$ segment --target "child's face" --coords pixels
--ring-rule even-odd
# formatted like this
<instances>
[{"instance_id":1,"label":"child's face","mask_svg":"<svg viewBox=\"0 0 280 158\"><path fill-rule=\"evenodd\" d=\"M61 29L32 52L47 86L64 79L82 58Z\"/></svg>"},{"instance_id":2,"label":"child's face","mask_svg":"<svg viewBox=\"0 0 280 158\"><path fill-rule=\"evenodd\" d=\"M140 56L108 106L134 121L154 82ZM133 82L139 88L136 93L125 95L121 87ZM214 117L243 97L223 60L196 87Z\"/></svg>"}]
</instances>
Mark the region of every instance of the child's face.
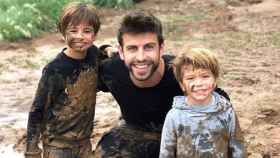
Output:
<instances>
[{"instance_id":1,"label":"child's face","mask_svg":"<svg viewBox=\"0 0 280 158\"><path fill-rule=\"evenodd\" d=\"M86 24L80 24L76 26L70 26L66 29L65 38L67 44L70 50L70 52L74 52L79 53L79 52L83 53L92 45L95 38L94 28L93 27Z\"/></svg>"},{"instance_id":2,"label":"child's face","mask_svg":"<svg viewBox=\"0 0 280 158\"><path fill-rule=\"evenodd\" d=\"M180 83L182 90L184 91L188 98L188 104L193 105L205 105L211 102L211 94L214 89L216 85L216 80L214 76L210 70L206 69L196 69L194 70L192 65L183 65L181 73L182 73L182 83Z\"/></svg>"}]
</instances>

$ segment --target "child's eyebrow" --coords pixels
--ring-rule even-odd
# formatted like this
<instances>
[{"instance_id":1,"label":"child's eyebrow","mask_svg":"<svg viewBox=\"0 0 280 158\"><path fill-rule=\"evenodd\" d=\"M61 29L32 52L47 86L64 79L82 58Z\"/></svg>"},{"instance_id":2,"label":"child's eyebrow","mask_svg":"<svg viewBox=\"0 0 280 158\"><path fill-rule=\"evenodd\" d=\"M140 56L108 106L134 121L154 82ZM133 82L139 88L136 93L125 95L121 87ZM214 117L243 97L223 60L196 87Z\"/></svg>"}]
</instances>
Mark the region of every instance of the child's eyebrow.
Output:
<instances>
[{"instance_id":1,"label":"child's eyebrow","mask_svg":"<svg viewBox=\"0 0 280 158\"><path fill-rule=\"evenodd\" d=\"M94 28L90 26L88 27L83 28L86 29L92 29L93 31Z\"/></svg>"}]
</instances>

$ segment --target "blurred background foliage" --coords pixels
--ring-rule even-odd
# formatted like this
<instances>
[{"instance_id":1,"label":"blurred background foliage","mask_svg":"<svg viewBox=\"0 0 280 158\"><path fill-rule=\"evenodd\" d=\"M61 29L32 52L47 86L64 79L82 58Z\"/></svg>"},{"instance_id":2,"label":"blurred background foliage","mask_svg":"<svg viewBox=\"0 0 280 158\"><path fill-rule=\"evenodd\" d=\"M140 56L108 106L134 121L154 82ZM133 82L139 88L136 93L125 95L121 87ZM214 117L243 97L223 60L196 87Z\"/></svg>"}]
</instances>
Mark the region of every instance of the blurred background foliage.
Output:
<instances>
[{"instance_id":1,"label":"blurred background foliage","mask_svg":"<svg viewBox=\"0 0 280 158\"><path fill-rule=\"evenodd\" d=\"M41 32L52 32L56 31L56 27L57 21L59 17L60 12L64 5L70 2L75 1L73 0L47 0L49 1L43 0L0 0L0 40L15 41L21 39L26 39L38 36ZM137 0L74 0L76 1L84 2L93 4L98 7L113 8L125 8L125 9L133 7L134 2L139 1Z\"/></svg>"}]
</instances>

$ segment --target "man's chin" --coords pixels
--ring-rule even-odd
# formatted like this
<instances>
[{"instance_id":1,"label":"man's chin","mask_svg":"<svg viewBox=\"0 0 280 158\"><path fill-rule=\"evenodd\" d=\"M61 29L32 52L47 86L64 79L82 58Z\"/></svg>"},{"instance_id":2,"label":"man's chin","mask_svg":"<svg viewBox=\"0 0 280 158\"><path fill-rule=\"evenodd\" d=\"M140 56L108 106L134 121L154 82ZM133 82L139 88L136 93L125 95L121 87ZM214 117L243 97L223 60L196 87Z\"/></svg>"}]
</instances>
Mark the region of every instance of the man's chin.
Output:
<instances>
[{"instance_id":1,"label":"man's chin","mask_svg":"<svg viewBox=\"0 0 280 158\"><path fill-rule=\"evenodd\" d=\"M134 79L140 81L145 81L149 79L149 77L143 76L133 76Z\"/></svg>"},{"instance_id":2,"label":"man's chin","mask_svg":"<svg viewBox=\"0 0 280 158\"><path fill-rule=\"evenodd\" d=\"M143 74L136 74L132 72L131 71L132 75L131 76L136 80L141 81L145 81L149 79L150 77L149 73L148 75L147 73L142 75Z\"/></svg>"}]
</instances>

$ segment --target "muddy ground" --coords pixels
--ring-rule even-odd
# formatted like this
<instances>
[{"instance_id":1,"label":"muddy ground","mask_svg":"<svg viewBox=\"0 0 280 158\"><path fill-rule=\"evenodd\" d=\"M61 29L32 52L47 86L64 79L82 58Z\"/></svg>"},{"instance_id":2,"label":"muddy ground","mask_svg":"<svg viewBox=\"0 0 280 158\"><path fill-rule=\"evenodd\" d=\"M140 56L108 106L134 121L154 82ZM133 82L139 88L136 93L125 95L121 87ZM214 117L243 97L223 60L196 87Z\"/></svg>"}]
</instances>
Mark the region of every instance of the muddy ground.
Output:
<instances>
[{"instance_id":1,"label":"muddy ground","mask_svg":"<svg viewBox=\"0 0 280 158\"><path fill-rule=\"evenodd\" d=\"M166 52L178 53L182 45L196 43L203 44L218 52L223 71L220 82L220 87L224 88L230 95L233 104L240 120L241 126L244 133L250 158L271 157L275 158L280 157L280 44L280 0L274 0L200 0L146 0L136 5L136 8L151 11L163 21L166 40L165 45ZM63 48L64 44L59 34L55 33L47 33L38 38L19 42L0 42L0 134L0 158L13 157L23 157L23 153L27 119L28 112L41 74L42 67L49 61ZM95 127L92 141L95 145L101 135L112 127L116 122L120 114L118 106L110 94L100 92L98 94ZM101 13L103 25L98 37L97 45L105 43L116 45L115 32L121 17L130 10L104 9Z\"/></svg>"}]
</instances>

